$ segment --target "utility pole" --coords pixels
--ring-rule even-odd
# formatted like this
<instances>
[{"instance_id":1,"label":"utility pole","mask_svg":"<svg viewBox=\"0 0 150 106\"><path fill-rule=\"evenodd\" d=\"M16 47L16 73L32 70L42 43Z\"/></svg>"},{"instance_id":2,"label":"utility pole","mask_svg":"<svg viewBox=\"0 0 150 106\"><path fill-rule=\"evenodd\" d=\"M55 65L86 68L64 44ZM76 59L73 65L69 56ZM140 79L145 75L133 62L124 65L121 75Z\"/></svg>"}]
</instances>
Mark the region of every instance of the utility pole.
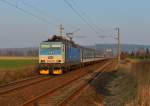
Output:
<instances>
[{"instance_id":1,"label":"utility pole","mask_svg":"<svg viewBox=\"0 0 150 106\"><path fill-rule=\"evenodd\" d=\"M63 32L64 28L62 24L60 24L60 36L63 36Z\"/></svg>"},{"instance_id":2,"label":"utility pole","mask_svg":"<svg viewBox=\"0 0 150 106\"><path fill-rule=\"evenodd\" d=\"M121 49L120 42L120 28L118 28L120 27L116 28L117 32L117 38L118 42L117 53L117 58L119 64L120 62L120 54L121 50L120 47Z\"/></svg>"}]
</instances>

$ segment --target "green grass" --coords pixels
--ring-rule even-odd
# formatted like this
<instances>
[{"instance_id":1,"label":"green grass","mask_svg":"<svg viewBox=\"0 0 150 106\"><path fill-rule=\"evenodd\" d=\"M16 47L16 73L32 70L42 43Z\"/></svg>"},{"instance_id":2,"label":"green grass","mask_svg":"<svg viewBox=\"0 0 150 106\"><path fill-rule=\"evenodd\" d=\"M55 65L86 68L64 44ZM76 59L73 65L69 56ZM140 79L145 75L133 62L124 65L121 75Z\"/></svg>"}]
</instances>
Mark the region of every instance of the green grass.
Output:
<instances>
[{"instance_id":1,"label":"green grass","mask_svg":"<svg viewBox=\"0 0 150 106\"><path fill-rule=\"evenodd\" d=\"M0 85L3 84L9 83L9 82L25 78L30 76L34 76L37 75L37 71L38 59L37 57L0 57Z\"/></svg>"},{"instance_id":2,"label":"green grass","mask_svg":"<svg viewBox=\"0 0 150 106\"><path fill-rule=\"evenodd\" d=\"M28 66L33 65L34 65L38 64L38 60L34 59L0 59L0 69L7 69L5 70L10 69L17 69Z\"/></svg>"}]
</instances>

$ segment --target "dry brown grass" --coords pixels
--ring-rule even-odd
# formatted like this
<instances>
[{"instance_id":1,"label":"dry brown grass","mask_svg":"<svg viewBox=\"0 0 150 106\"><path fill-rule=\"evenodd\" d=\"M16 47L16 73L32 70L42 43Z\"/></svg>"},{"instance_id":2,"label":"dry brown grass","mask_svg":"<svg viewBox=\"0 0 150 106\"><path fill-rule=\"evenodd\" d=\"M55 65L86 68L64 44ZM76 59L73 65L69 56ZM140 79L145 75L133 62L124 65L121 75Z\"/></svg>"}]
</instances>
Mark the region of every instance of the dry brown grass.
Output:
<instances>
[{"instance_id":1,"label":"dry brown grass","mask_svg":"<svg viewBox=\"0 0 150 106\"><path fill-rule=\"evenodd\" d=\"M36 73L37 70L38 62L38 57L27 57L11 56L4 56L2 57L1 55L0 60L0 85L3 84L5 84L9 82L25 78L27 77L36 75L37 71Z\"/></svg>"},{"instance_id":2,"label":"dry brown grass","mask_svg":"<svg viewBox=\"0 0 150 106\"><path fill-rule=\"evenodd\" d=\"M150 86L147 86L139 88L138 95L136 99L130 103L125 106L150 106Z\"/></svg>"},{"instance_id":3,"label":"dry brown grass","mask_svg":"<svg viewBox=\"0 0 150 106\"><path fill-rule=\"evenodd\" d=\"M143 61L141 62L134 62L133 70L130 70L134 72L130 72L135 75L139 83L138 86L138 90L137 97L130 103L125 106L150 106L150 61Z\"/></svg>"},{"instance_id":4,"label":"dry brown grass","mask_svg":"<svg viewBox=\"0 0 150 106\"><path fill-rule=\"evenodd\" d=\"M9 69L5 70L0 70L0 85L2 85L13 81L22 79L28 77L37 75L37 67L33 65L32 66L28 66L21 69L13 69L7 70Z\"/></svg>"},{"instance_id":5,"label":"dry brown grass","mask_svg":"<svg viewBox=\"0 0 150 106\"><path fill-rule=\"evenodd\" d=\"M142 106L150 106L150 86L148 85L149 86L142 87L139 91L138 103Z\"/></svg>"}]
</instances>

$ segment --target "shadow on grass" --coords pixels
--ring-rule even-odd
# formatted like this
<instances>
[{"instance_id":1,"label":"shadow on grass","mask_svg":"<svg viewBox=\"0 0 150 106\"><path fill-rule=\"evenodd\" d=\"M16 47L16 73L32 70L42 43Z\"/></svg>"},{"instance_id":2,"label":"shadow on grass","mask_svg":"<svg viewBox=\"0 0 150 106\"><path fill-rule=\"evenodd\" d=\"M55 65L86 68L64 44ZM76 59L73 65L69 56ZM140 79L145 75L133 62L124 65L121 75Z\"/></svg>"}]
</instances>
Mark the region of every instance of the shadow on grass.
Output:
<instances>
[{"instance_id":1,"label":"shadow on grass","mask_svg":"<svg viewBox=\"0 0 150 106\"><path fill-rule=\"evenodd\" d=\"M111 72L105 72L93 82L91 83L89 83L91 87L93 87L97 93L98 94L104 97L104 105L107 106L123 106L127 103L131 101L136 97L138 86L138 84L135 78L129 74L125 72L121 71L115 71Z\"/></svg>"}]
</instances>

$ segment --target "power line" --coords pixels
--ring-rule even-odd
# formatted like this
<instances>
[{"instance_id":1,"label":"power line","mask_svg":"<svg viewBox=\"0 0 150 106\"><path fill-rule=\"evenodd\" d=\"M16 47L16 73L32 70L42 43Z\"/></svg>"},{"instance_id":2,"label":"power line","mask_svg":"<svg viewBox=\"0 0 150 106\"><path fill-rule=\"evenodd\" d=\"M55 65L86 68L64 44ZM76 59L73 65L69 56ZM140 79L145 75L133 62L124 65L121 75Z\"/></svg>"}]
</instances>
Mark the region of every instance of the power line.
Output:
<instances>
[{"instance_id":1,"label":"power line","mask_svg":"<svg viewBox=\"0 0 150 106\"><path fill-rule=\"evenodd\" d=\"M99 32L96 30L95 29L82 15L73 7L71 3L66 0L63 1L75 12L73 13L75 13L79 16L81 20L89 26L89 28L91 28L95 33L99 35Z\"/></svg>"},{"instance_id":2,"label":"power line","mask_svg":"<svg viewBox=\"0 0 150 106\"><path fill-rule=\"evenodd\" d=\"M99 31L103 32L105 36L106 35L113 35L109 32L111 31L107 32L98 26L97 24L93 23L92 19L88 16L86 12L81 9L74 0L69 0L72 2L73 6L75 6L79 13L83 15L82 16L86 19L87 19L87 20L93 27L94 29L94 26L96 30L97 29Z\"/></svg>"},{"instance_id":3,"label":"power line","mask_svg":"<svg viewBox=\"0 0 150 106\"><path fill-rule=\"evenodd\" d=\"M48 18L51 17L53 17L53 19L51 18L52 20L56 20L55 21L59 26L60 22L61 24L65 22L62 22L64 21L54 16L48 14L42 10L37 7L34 6L21 0L17 1L20 2L24 5L31 8L35 11L43 15ZM65 23L66 24L63 24L68 26L67 28L68 30L68 27L72 28L73 30L74 28L68 24Z\"/></svg>"},{"instance_id":4,"label":"power line","mask_svg":"<svg viewBox=\"0 0 150 106\"><path fill-rule=\"evenodd\" d=\"M50 25L52 24L56 24L49 21L43 17L38 16L33 13L26 10L20 7L19 7L16 5L6 0L0 0L2 2L8 5L21 11L24 12L24 13L34 17L39 20Z\"/></svg>"},{"instance_id":5,"label":"power line","mask_svg":"<svg viewBox=\"0 0 150 106\"><path fill-rule=\"evenodd\" d=\"M73 6L77 6L76 7L81 13L84 17L88 18L89 22L96 28L99 30L100 30L105 33L105 31L97 26L97 25L93 23L91 19L86 13L86 12L81 10L81 8L79 8L79 7L75 1L73 0L69 0L75 5Z\"/></svg>"},{"instance_id":6,"label":"power line","mask_svg":"<svg viewBox=\"0 0 150 106\"><path fill-rule=\"evenodd\" d=\"M50 17L54 17L52 16L51 16L45 13L45 12L38 8L34 6L23 1L19 0L18 2L19 2L26 6L31 8L35 11L43 15L48 18ZM60 21L61 20L55 17L54 18L54 19L57 23L59 21L61 23Z\"/></svg>"},{"instance_id":7,"label":"power line","mask_svg":"<svg viewBox=\"0 0 150 106\"><path fill-rule=\"evenodd\" d=\"M8 5L17 9L25 13L34 17L43 22L52 25L50 24L55 24L57 26L61 23L58 23L59 19L57 18L56 20L56 18L54 19L58 22L57 23L51 22L47 19L43 17L41 17L37 15L36 16L33 12L25 10L25 9L20 7L16 4L12 3L7 0L0 0L0 1L6 3L4 4L8 4ZM40 9L27 3L20 0L18 1L20 2L24 5L28 7L33 9L35 11L39 13L48 18L50 17L50 16ZM66 26L70 26L70 28L74 29L72 26L68 25ZM68 28L69 27L65 28L68 29Z\"/></svg>"}]
</instances>

